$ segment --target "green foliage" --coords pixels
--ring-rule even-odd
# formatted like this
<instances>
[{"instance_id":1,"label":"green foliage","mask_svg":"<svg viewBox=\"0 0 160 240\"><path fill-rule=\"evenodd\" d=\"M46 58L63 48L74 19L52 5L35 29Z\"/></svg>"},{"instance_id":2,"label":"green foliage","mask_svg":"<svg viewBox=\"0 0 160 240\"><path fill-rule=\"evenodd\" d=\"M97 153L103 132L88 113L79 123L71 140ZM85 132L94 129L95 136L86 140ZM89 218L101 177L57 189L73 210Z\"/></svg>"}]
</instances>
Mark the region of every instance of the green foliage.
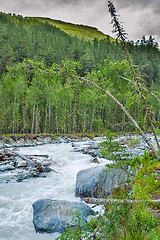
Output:
<instances>
[{"instance_id":1,"label":"green foliage","mask_svg":"<svg viewBox=\"0 0 160 240\"><path fill-rule=\"evenodd\" d=\"M102 133L107 129L114 131L130 131L135 129L130 123L116 104L100 91L78 79L71 77L70 75L77 75L84 68L80 62L64 61L59 65L55 63L49 68L42 62L36 61L28 59L11 67L7 67L7 72L1 77L1 85L0 96L2 100L2 113L1 117L3 133L36 133L40 132L71 133L85 132L90 133L95 132ZM136 101L135 92L125 81L117 82L120 80L119 75L124 74L129 77L130 73L128 64L124 61L115 63L106 59L104 65L100 64L97 70L87 75L87 78L92 81L94 80L100 87L106 88L124 104L127 110L131 112L135 119L143 124L144 117L141 111L142 107L140 103L138 107ZM118 151L117 158L121 157L124 148L116 142L113 142ZM110 158L113 158L112 149L110 149Z\"/></svg>"},{"instance_id":2,"label":"green foliage","mask_svg":"<svg viewBox=\"0 0 160 240\"><path fill-rule=\"evenodd\" d=\"M153 158L150 154L144 154L143 157L136 158L136 160L134 164L138 170L137 174L134 180L133 196L135 199L142 200L146 199L146 200L151 198L152 194L160 194L160 181L157 180L157 174L155 173L155 169L158 163L158 161Z\"/></svg>"},{"instance_id":3,"label":"green foliage","mask_svg":"<svg viewBox=\"0 0 160 240\"><path fill-rule=\"evenodd\" d=\"M0 13L0 83L2 91L0 89L0 98L2 107L0 120L1 124L1 133L22 133L49 132L62 133L85 132L89 133L96 132L101 133L108 129L115 132L124 131L135 131L135 127L129 122L127 118L118 106L110 99L101 92L93 87L89 86L78 79L70 77L69 74L80 76L86 75L89 80L93 81L101 87L108 90L121 102L144 130L144 124L143 105L141 101L137 96L137 88L134 88L125 81L120 78L121 75L132 79L132 73L129 65L125 59L125 55L122 47L118 41L114 41L108 36L104 39L100 39L102 35L96 29L85 26L74 25L49 19L37 18L23 18L23 16ZM159 51L151 47L149 49L130 46L130 53L133 58L134 63L145 66L144 58L148 66L140 70L146 74L147 85L152 87L152 91L159 95L157 88L160 74L159 69ZM82 39L68 35L59 29L58 26L65 29L65 31L80 30L80 34L86 33L94 36L91 40ZM153 99L148 98L148 104L156 109L154 114L158 129L159 116L158 105ZM148 78L151 71L153 81L149 82ZM96 39L95 34L98 34Z\"/></svg>"},{"instance_id":4,"label":"green foliage","mask_svg":"<svg viewBox=\"0 0 160 240\"><path fill-rule=\"evenodd\" d=\"M105 159L112 161L113 163L112 165L108 164L107 167L119 167L123 166L128 168L129 162L129 156L131 159L132 154L126 152L127 148L126 146L122 146L119 141L115 141L113 135L110 130L107 130L105 134L106 136L106 140L100 143L101 149L101 154L107 158Z\"/></svg>"},{"instance_id":5,"label":"green foliage","mask_svg":"<svg viewBox=\"0 0 160 240\"><path fill-rule=\"evenodd\" d=\"M126 142L127 146L132 148L139 144L140 141L137 139L133 139L135 138L128 140Z\"/></svg>"},{"instance_id":6,"label":"green foliage","mask_svg":"<svg viewBox=\"0 0 160 240\"><path fill-rule=\"evenodd\" d=\"M72 213L71 211L71 214L73 217L72 221L74 222L74 226L71 227L66 229L66 232L61 235L59 239L64 240L66 239L71 240L75 239L80 240L83 238L87 237L90 233L90 231L93 232L96 226L96 223L93 221L87 223L87 226L82 220L81 213L77 211L76 213ZM91 218L94 219L96 219L96 217Z\"/></svg>"},{"instance_id":7,"label":"green foliage","mask_svg":"<svg viewBox=\"0 0 160 240\"><path fill-rule=\"evenodd\" d=\"M59 239L92 239L91 234L94 233L95 239L103 240L102 239L108 240L112 239L141 240L145 240L160 239L160 230L159 232L160 224L158 218L154 217L151 207L152 205L149 200L153 194L160 194L160 181L157 181L156 178L155 169L159 167L158 162L152 155L152 153L149 154L145 154L141 157L138 157L130 160L130 167L135 169L134 170L137 174L133 181L132 186L132 193L128 191L127 186L120 186L116 189L113 190L111 197L117 199L124 199L123 202L114 202L104 205L104 215L100 214L97 218L93 219L83 227L74 229L70 228L68 232L63 234ZM113 136L108 132L108 142L110 145L113 140ZM128 200L133 200L134 198L135 202L127 201Z\"/></svg>"},{"instance_id":8,"label":"green foliage","mask_svg":"<svg viewBox=\"0 0 160 240\"><path fill-rule=\"evenodd\" d=\"M105 213L97 218L90 221L86 226L82 225L81 219L80 224L76 227L68 229L67 233L62 234L58 239L64 240L65 239L92 239L91 234L95 233L96 239L103 239L107 240L114 239L141 240L146 240L159 239L160 236L158 220L154 217L152 213L148 210L144 204L133 205L129 203L124 201L122 204L118 203L113 203L105 206Z\"/></svg>"},{"instance_id":9,"label":"green foliage","mask_svg":"<svg viewBox=\"0 0 160 240\"><path fill-rule=\"evenodd\" d=\"M111 118L113 103L109 100L102 93L90 86L78 80L72 78L69 74L76 75L83 68L79 62L63 61L61 65L54 64L48 69L43 62L35 61L28 59L11 67L7 67L7 72L1 79L1 89L3 89L0 94L4 104L2 118L4 127L3 129L3 133L19 133L24 132L28 133L49 132L63 133L80 132L102 132L106 129L107 125L112 122ZM108 60L106 66L111 64ZM111 121L104 122L107 118ZM113 90L114 86L110 84ZM111 81L109 78L108 83ZM101 72L102 75L103 68Z\"/></svg>"},{"instance_id":10,"label":"green foliage","mask_svg":"<svg viewBox=\"0 0 160 240\"><path fill-rule=\"evenodd\" d=\"M122 239L146 239L148 233L152 232L153 229L157 230L156 231L157 237L158 235L158 223L156 219L154 219L153 215L151 215L149 211L147 211L145 207L141 204L137 206L132 206L132 208L130 203L124 202L125 203L121 204L114 203L106 207L105 212L102 223L101 221L100 224L100 238L97 239L117 239L115 238Z\"/></svg>"},{"instance_id":11,"label":"green foliage","mask_svg":"<svg viewBox=\"0 0 160 240\"><path fill-rule=\"evenodd\" d=\"M122 47L119 42L91 27L71 24L60 21L44 18L32 18L19 16L8 14L0 13L0 62L3 61L0 65L0 77L6 70L6 66L15 64L29 58L35 61L44 61L47 67L51 67L53 63L61 64L62 60L80 61L82 65L82 69L77 72L82 75L85 75L89 71L97 69L97 64L106 59L114 61L125 59L125 55ZM144 46L136 46L129 44L128 45L129 50L134 63L135 64L140 66L141 70L145 75L145 79L149 87L153 83L158 84L160 73L159 67L160 61L159 54L159 50L151 46L147 48ZM123 82L118 80L118 82Z\"/></svg>"}]
</instances>

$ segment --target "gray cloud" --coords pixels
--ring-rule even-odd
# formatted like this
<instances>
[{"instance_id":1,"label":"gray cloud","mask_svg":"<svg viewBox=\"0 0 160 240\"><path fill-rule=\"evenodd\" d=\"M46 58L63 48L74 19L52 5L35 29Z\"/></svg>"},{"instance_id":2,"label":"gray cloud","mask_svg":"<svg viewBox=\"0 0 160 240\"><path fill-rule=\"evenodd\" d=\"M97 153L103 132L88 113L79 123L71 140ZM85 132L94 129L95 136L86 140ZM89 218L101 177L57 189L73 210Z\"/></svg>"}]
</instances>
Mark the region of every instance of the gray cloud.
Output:
<instances>
[{"instance_id":1,"label":"gray cloud","mask_svg":"<svg viewBox=\"0 0 160 240\"><path fill-rule=\"evenodd\" d=\"M160 16L160 7L159 0L133 0L135 1L127 0L113 0L118 14L120 14L120 20L122 19L123 22L126 30L129 34L129 37L135 39L141 38L144 35L158 35L160 32L160 24L159 20ZM160 36L159 35L157 40L160 40Z\"/></svg>"},{"instance_id":2,"label":"gray cloud","mask_svg":"<svg viewBox=\"0 0 160 240\"><path fill-rule=\"evenodd\" d=\"M112 1L117 4L115 5L118 5L120 9L121 8L126 8L132 6L132 7L136 6L137 7L146 6L151 3L153 3L153 0L136 0L132 1L128 0L123 0L119 1L117 0Z\"/></svg>"},{"instance_id":3,"label":"gray cloud","mask_svg":"<svg viewBox=\"0 0 160 240\"><path fill-rule=\"evenodd\" d=\"M10 5L18 7L20 10L26 8L31 8L34 6L38 8L38 9L42 7L42 6L46 7L56 7L54 8L60 7L64 7L70 5L70 6L74 6L91 7L94 5L97 5L97 0L33 0L13 0L15 1L9 0L5 0L7 1L0 0L1 7L2 5L10 7ZM157 12L160 7L159 0L132 0L134 1L128 0L113 0L114 4L120 9L123 8L134 7L138 8L139 7L146 7L150 5L152 5L155 9ZM100 7L103 9L104 9L105 5L107 8L107 0L106 1L98 1L99 6L102 2L103 2L103 6ZM158 10L157 8L158 6Z\"/></svg>"}]
</instances>

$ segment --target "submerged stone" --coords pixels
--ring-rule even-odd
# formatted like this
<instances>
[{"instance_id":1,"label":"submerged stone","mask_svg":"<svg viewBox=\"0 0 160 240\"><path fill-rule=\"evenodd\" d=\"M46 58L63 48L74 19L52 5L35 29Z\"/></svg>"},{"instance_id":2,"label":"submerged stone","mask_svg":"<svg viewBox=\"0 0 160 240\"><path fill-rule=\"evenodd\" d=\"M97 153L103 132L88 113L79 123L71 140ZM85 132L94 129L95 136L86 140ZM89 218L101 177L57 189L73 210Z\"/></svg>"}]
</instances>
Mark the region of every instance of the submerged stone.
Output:
<instances>
[{"instance_id":1,"label":"submerged stone","mask_svg":"<svg viewBox=\"0 0 160 240\"><path fill-rule=\"evenodd\" d=\"M15 167L11 166L13 165L8 164L6 165L0 166L0 170L1 172L8 171L15 170Z\"/></svg>"}]
</instances>

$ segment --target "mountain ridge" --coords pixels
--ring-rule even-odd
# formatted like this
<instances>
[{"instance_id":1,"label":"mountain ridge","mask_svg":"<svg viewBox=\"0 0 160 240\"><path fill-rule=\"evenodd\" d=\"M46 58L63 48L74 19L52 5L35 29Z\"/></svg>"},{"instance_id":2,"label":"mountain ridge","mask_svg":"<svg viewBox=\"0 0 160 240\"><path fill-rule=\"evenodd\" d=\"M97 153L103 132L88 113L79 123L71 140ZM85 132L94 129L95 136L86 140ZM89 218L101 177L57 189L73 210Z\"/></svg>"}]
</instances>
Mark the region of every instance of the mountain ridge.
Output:
<instances>
[{"instance_id":1,"label":"mountain ridge","mask_svg":"<svg viewBox=\"0 0 160 240\"><path fill-rule=\"evenodd\" d=\"M102 32L98 30L98 28L86 25L80 24L76 24L59 20L49 18L37 17L33 17L36 19L43 22L48 23L53 26L55 26L60 29L66 33L71 35L72 36L76 36L82 38L87 37L85 38L92 39L96 38L100 39L104 39L108 37L112 39L109 35L107 35Z\"/></svg>"},{"instance_id":2,"label":"mountain ridge","mask_svg":"<svg viewBox=\"0 0 160 240\"><path fill-rule=\"evenodd\" d=\"M31 17L27 16L23 17L22 15L17 15L13 13L6 13L0 12L2 14L3 14L8 17L12 17L12 21L13 19L13 18L17 20L17 23L21 21L23 18L24 22L26 20L31 21L33 20L38 21L41 23L48 24L51 26L59 28L62 31L74 37L78 37L79 38L88 40L92 40L96 38L100 40L106 39L110 39L111 41L115 41L115 39L106 34L105 34L99 30L95 27L81 24L76 24L60 20L54 19L47 17Z\"/></svg>"}]
</instances>

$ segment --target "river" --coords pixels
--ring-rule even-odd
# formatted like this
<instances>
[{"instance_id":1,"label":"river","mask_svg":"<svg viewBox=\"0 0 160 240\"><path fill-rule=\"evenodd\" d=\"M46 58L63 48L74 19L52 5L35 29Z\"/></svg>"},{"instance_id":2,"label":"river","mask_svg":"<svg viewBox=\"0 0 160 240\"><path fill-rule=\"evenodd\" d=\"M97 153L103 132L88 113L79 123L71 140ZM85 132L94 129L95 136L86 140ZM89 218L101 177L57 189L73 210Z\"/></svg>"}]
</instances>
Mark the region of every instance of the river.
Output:
<instances>
[{"instance_id":1,"label":"river","mask_svg":"<svg viewBox=\"0 0 160 240\"><path fill-rule=\"evenodd\" d=\"M97 164L91 162L92 156L78 152L75 153L71 143L62 143L60 144L47 144L35 147L25 147L19 148L19 152L25 155L49 155L52 160L52 164L50 167L57 171L55 172L46 173L46 177L33 178L27 179L21 182L12 181L12 180L7 183L0 183L0 240L53 240L60 235L58 233L48 234L44 234L36 233L32 222L33 214L32 204L37 200L47 198L58 200L65 200L73 202L76 201L80 201L80 198L76 198L75 195L76 175L80 170L96 166ZM142 154L147 147L142 138L141 139L138 147L131 149L134 154L134 152L138 155ZM78 142L74 144L79 147L84 146L89 142ZM103 159L99 159L102 165L106 164L108 161L102 158ZM154 143L153 136L149 136L152 143ZM160 135L159 140L160 142Z\"/></svg>"},{"instance_id":2,"label":"river","mask_svg":"<svg viewBox=\"0 0 160 240\"><path fill-rule=\"evenodd\" d=\"M35 201L43 198L47 198L61 200L76 201L80 201L80 199L75 197L75 192L76 176L78 171L91 167L94 167L96 164L90 161L92 157L90 155L86 155L79 152L74 152L73 148L71 143L63 143L59 144L46 144L42 146L23 148L19 148L19 152L27 155L44 154L49 155L52 159L53 163L51 167L58 173L53 172L47 173L45 178L41 177L37 178L31 178L18 183L19 182L12 181L5 183L0 184L0 240L52 240L56 238L59 234L58 233L48 234L40 234L35 232L34 227L32 222L33 216L33 212L32 205ZM82 142L75 144L79 146L87 143Z\"/></svg>"}]
</instances>

